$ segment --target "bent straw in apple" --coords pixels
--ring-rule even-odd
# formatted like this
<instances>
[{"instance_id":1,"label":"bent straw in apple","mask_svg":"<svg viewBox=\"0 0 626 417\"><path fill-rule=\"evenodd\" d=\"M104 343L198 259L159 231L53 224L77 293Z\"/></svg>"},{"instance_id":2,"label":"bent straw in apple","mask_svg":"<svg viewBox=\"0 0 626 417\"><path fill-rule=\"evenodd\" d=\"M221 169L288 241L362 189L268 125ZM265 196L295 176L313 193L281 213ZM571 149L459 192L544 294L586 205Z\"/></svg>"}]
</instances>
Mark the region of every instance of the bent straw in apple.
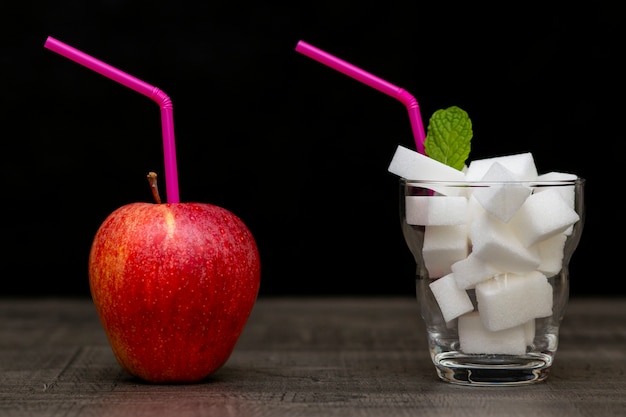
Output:
<instances>
[{"instance_id":1,"label":"bent straw in apple","mask_svg":"<svg viewBox=\"0 0 626 417\"><path fill-rule=\"evenodd\" d=\"M301 53L361 82L399 100L407 107L408 112L417 150L420 154L425 154L424 145L425 133L418 103L416 99L409 93L405 90L390 83L355 66L303 41L299 41L296 46L296 51Z\"/></svg>"},{"instance_id":2,"label":"bent straw in apple","mask_svg":"<svg viewBox=\"0 0 626 417\"><path fill-rule=\"evenodd\" d=\"M118 69L49 36L43 46L53 51L136 91L152 99L159 105L161 112L161 117L163 144L167 203L180 203L179 195L173 121L173 110L170 98L161 90Z\"/></svg>"}]
</instances>

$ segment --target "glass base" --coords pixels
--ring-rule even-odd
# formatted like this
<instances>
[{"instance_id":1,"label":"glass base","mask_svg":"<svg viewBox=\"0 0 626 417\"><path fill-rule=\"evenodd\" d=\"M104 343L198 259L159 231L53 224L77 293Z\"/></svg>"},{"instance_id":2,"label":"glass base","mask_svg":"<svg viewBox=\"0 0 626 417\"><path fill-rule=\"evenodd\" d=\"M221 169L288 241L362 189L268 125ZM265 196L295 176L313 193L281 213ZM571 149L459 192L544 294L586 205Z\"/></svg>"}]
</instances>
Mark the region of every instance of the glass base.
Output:
<instances>
[{"instance_id":1,"label":"glass base","mask_svg":"<svg viewBox=\"0 0 626 417\"><path fill-rule=\"evenodd\" d=\"M438 354L433 359L438 375L444 381L456 384L470 386L515 386L532 384L545 380L548 376L552 362L552 358L544 354L529 354L521 356L503 355L468 355L461 352L454 351Z\"/></svg>"}]
</instances>

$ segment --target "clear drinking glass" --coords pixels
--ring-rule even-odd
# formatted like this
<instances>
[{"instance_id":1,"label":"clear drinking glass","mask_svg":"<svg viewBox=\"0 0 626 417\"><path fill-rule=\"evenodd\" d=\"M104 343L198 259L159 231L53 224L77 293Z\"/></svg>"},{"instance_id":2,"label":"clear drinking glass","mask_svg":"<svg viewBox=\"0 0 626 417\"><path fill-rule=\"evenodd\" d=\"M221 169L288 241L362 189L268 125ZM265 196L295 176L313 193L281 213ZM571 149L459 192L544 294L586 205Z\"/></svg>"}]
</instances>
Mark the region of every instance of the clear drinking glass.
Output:
<instances>
[{"instance_id":1,"label":"clear drinking glass","mask_svg":"<svg viewBox=\"0 0 626 417\"><path fill-rule=\"evenodd\" d=\"M584 179L569 176L567 180L512 182L443 182L400 179L400 211L402 231L407 244L416 261L416 292L421 315L426 325L430 354L438 375L444 381L464 385L505 386L535 383L546 379L557 352L559 328L569 296L569 261L579 242L584 222Z\"/></svg>"}]
</instances>

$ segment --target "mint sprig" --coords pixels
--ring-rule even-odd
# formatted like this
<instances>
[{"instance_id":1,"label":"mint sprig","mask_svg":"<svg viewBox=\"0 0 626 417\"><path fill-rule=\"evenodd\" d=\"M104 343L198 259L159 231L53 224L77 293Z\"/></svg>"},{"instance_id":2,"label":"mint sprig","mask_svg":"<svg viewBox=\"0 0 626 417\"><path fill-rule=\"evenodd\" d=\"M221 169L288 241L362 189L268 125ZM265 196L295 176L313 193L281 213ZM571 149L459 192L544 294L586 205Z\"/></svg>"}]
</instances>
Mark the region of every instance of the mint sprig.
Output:
<instances>
[{"instance_id":1,"label":"mint sprig","mask_svg":"<svg viewBox=\"0 0 626 417\"><path fill-rule=\"evenodd\" d=\"M426 154L431 158L457 169L462 170L469 155L472 136L473 136L471 120L466 112L457 106L452 106L446 109L437 110L430 118L424 145Z\"/></svg>"}]
</instances>

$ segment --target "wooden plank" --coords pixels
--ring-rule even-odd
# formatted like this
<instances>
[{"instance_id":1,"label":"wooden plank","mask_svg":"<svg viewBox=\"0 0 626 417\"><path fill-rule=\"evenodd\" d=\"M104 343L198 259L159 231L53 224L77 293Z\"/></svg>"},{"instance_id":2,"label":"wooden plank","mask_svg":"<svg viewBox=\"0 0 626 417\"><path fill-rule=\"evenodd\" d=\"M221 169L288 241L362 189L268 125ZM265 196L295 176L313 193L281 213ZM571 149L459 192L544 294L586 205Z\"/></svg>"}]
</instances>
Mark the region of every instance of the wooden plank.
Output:
<instances>
[{"instance_id":1,"label":"wooden plank","mask_svg":"<svg viewBox=\"0 0 626 417\"><path fill-rule=\"evenodd\" d=\"M519 416L626 416L626 299L593 299L573 300L567 310L561 333L561 341L553 371L545 383L515 388L483 388L454 386L439 381L428 356L424 331L415 300L411 298L329 298L273 298L259 299L235 351L224 367L201 383L189 385L150 385L134 379L121 370L114 358L90 300L0 300L0 415L9 417L40 416L198 416L209 415L232 416L450 416L506 415Z\"/></svg>"}]
</instances>

